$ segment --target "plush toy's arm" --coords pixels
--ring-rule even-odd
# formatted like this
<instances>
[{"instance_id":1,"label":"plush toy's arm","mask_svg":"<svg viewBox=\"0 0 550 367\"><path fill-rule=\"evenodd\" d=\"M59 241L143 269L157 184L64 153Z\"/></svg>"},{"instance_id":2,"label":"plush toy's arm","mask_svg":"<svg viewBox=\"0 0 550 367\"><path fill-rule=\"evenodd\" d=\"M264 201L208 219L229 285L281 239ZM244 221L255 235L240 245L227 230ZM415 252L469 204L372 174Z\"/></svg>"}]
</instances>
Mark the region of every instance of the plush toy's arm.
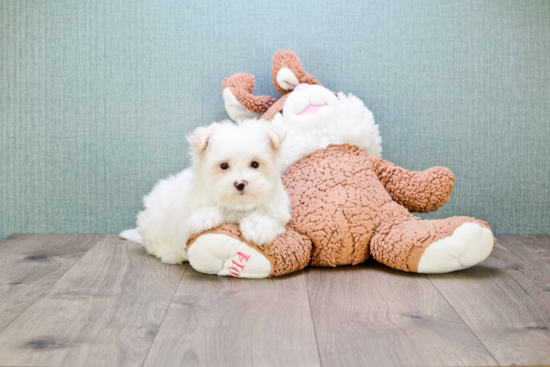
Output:
<instances>
[{"instance_id":1,"label":"plush toy's arm","mask_svg":"<svg viewBox=\"0 0 550 367\"><path fill-rule=\"evenodd\" d=\"M435 211L447 202L451 194L455 180L454 176L450 170L444 167L433 167L421 172L413 172L397 166L378 157L370 157L374 164L378 177L394 201L402 205L412 212L425 213Z\"/></svg>"}]
</instances>

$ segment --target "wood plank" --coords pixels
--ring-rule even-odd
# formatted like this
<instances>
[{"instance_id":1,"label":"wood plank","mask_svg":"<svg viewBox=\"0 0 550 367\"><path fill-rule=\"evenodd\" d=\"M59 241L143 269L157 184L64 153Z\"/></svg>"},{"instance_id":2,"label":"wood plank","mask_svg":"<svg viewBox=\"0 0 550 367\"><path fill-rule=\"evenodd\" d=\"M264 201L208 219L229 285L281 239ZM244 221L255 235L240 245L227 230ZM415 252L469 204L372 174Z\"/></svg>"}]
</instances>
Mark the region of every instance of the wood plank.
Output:
<instances>
[{"instance_id":1,"label":"wood plank","mask_svg":"<svg viewBox=\"0 0 550 367\"><path fill-rule=\"evenodd\" d=\"M372 261L360 266L329 269L317 268L307 268L307 285L318 344L322 364L328 366L460 366L471 365L480 366L497 364L490 354L425 276L397 271Z\"/></svg>"},{"instance_id":2,"label":"wood plank","mask_svg":"<svg viewBox=\"0 0 550 367\"><path fill-rule=\"evenodd\" d=\"M284 277L256 280L229 278L201 274L190 268L185 274L147 359L146 366L311 366L320 366L306 290L304 272L299 272Z\"/></svg>"},{"instance_id":3,"label":"wood plank","mask_svg":"<svg viewBox=\"0 0 550 367\"><path fill-rule=\"evenodd\" d=\"M5 329L0 335L0 365L35 366L133 366L142 364L157 332L184 271L184 266L169 266L146 254L139 246L120 239L115 234L102 239L32 305Z\"/></svg>"},{"instance_id":4,"label":"wood plank","mask_svg":"<svg viewBox=\"0 0 550 367\"><path fill-rule=\"evenodd\" d=\"M101 239L102 235L77 235L44 234L40 235L13 235L0 242L0 333L5 328L68 270L93 246Z\"/></svg>"},{"instance_id":5,"label":"wood plank","mask_svg":"<svg viewBox=\"0 0 550 367\"><path fill-rule=\"evenodd\" d=\"M550 365L550 272L533 266L517 256L497 242L497 246L489 258L475 267L447 275L430 275L429 278L488 349L501 365ZM507 237L498 237L499 242L507 242Z\"/></svg>"},{"instance_id":6,"label":"wood plank","mask_svg":"<svg viewBox=\"0 0 550 367\"><path fill-rule=\"evenodd\" d=\"M544 273L545 274L550 275L550 235L510 235L508 236L499 236L499 244L503 246L513 253Z\"/></svg>"}]
</instances>

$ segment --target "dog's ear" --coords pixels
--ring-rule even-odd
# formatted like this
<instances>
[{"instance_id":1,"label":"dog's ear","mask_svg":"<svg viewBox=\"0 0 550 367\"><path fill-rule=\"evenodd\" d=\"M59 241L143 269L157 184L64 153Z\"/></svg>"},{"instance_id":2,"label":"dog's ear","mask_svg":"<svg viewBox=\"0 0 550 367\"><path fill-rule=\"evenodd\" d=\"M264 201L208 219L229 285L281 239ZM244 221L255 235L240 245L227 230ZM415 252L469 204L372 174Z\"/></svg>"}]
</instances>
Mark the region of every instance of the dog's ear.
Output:
<instances>
[{"instance_id":1,"label":"dog's ear","mask_svg":"<svg viewBox=\"0 0 550 367\"><path fill-rule=\"evenodd\" d=\"M286 137L286 129L282 126L271 125L268 129L267 132L270 145L273 150L278 151L281 147Z\"/></svg>"},{"instance_id":2,"label":"dog's ear","mask_svg":"<svg viewBox=\"0 0 550 367\"><path fill-rule=\"evenodd\" d=\"M222 84L222 94L225 108L231 120L235 122L243 121L249 119L257 118L267 111L267 109L277 100L269 96L257 96L253 95L255 80L254 76L244 73L240 73L225 79Z\"/></svg>"},{"instance_id":3,"label":"dog's ear","mask_svg":"<svg viewBox=\"0 0 550 367\"><path fill-rule=\"evenodd\" d=\"M205 151L208 146L210 138L214 132L216 128L216 124L212 124L205 127L199 127L194 130L191 134L186 136L187 140L188 140L192 147L192 153L199 155Z\"/></svg>"}]
</instances>

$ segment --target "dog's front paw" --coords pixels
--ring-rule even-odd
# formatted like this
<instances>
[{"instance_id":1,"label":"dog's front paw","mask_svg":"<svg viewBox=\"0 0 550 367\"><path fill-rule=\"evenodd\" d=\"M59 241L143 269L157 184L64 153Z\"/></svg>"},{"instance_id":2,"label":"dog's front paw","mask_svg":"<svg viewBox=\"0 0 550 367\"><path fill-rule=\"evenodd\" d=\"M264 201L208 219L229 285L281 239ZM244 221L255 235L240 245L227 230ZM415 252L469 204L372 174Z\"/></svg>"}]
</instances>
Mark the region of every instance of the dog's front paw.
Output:
<instances>
[{"instance_id":1,"label":"dog's front paw","mask_svg":"<svg viewBox=\"0 0 550 367\"><path fill-rule=\"evenodd\" d=\"M276 222L275 220L269 217L260 215L251 215L240 221L240 229L242 234L245 239L259 246L265 244L271 243L275 238L285 232L285 227Z\"/></svg>"},{"instance_id":2,"label":"dog's front paw","mask_svg":"<svg viewBox=\"0 0 550 367\"><path fill-rule=\"evenodd\" d=\"M215 208L203 208L192 212L186 224L185 230L189 235L194 234L198 234L208 230L216 227L222 224L223 220L221 213Z\"/></svg>"}]
</instances>

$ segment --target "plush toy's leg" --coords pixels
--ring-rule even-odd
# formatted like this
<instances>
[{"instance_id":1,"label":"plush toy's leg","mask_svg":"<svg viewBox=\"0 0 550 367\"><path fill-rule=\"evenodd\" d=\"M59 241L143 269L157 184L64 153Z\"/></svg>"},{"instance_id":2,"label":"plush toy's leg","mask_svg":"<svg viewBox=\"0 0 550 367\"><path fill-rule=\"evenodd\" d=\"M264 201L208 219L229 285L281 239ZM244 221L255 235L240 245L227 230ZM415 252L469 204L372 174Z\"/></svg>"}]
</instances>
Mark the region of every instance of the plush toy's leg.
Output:
<instances>
[{"instance_id":1,"label":"plush toy's leg","mask_svg":"<svg viewBox=\"0 0 550 367\"><path fill-rule=\"evenodd\" d=\"M268 245L257 246L247 241L242 237L238 225L222 225L222 226L192 237L188 240L187 251L191 266L196 270L203 273L246 278L262 278L287 274L301 269L309 264L311 249L311 241L306 237L287 227L287 231Z\"/></svg>"},{"instance_id":2,"label":"plush toy's leg","mask_svg":"<svg viewBox=\"0 0 550 367\"><path fill-rule=\"evenodd\" d=\"M494 237L487 223L467 217L455 217L439 220L421 220L412 216L408 219L388 220L379 227L371 241L371 253L376 260L393 268L409 272L428 273L445 273L464 269L473 266L488 257L494 246Z\"/></svg>"}]
</instances>

